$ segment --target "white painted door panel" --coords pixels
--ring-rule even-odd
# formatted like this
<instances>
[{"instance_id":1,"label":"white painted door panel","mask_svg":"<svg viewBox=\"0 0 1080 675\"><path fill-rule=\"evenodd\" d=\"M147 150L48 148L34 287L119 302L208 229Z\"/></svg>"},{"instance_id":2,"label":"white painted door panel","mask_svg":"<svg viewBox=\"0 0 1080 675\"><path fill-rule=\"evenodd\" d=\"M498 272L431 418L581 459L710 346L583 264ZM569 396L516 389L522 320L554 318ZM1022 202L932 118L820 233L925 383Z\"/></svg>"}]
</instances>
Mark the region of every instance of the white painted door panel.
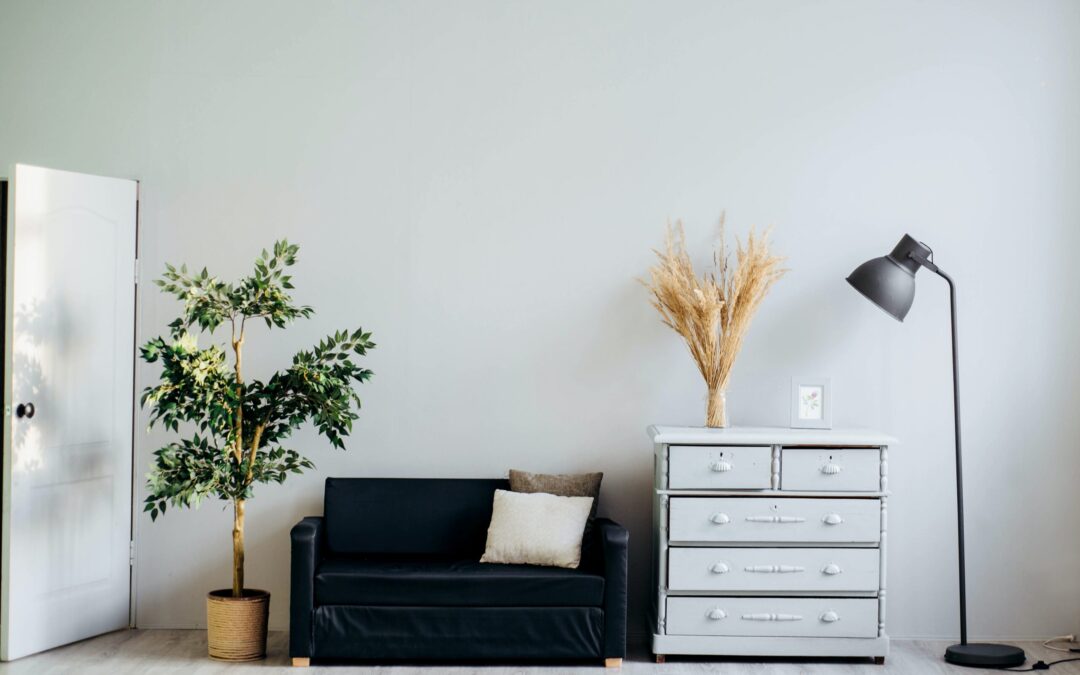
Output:
<instances>
[{"instance_id":1,"label":"white painted door panel","mask_svg":"<svg viewBox=\"0 0 1080 675\"><path fill-rule=\"evenodd\" d=\"M679 591L802 592L865 592L878 591L880 551L874 548L700 548L669 548L668 589Z\"/></svg>"},{"instance_id":2,"label":"white painted door panel","mask_svg":"<svg viewBox=\"0 0 1080 675\"><path fill-rule=\"evenodd\" d=\"M129 625L134 337L134 274L137 197L137 182L17 165L9 193L7 309L3 510L2 588L0 592L0 659L9 660ZM17 416L18 406L33 403L34 415Z\"/></svg>"},{"instance_id":3,"label":"white painted door panel","mask_svg":"<svg viewBox=\"0 0 1080 675\"><path fill-rule=\"evenodd\" d=\"M877 543L880 538L880 502L876 499L834 499L743 497L720 498L672 497L670 501L670 542L676 543L716 542L835 543Z\"/></svg>"},{"instance_id":4,"label":"white painted door panel","mask_svg":"<svg viewBox=\"0 0 1080 675\"><path fill-rule=\"evenodd\" d=\"M668 634L679 635L765 636L776 637L840 637L863 638L876 637L878 633L878 599L757 597L712 597L706 598L672 597L667 600L667 618Z\"/></svg>"}]
</instances>

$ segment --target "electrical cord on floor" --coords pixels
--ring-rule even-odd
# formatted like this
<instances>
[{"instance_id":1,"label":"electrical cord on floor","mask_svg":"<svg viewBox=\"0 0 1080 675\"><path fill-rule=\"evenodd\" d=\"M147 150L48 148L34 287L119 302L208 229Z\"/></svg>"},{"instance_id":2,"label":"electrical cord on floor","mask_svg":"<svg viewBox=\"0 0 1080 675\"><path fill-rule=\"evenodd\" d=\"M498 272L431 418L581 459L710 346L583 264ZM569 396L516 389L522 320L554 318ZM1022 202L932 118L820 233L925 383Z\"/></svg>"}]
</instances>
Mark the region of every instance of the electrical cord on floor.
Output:
<instances>
[{"instance_id":1,"label":"electrical cord on floor","mask_svg":"<svg viewBox=\"0 0 1080 675\"><path fill-rule=\"evenodd\" d=\"M1032 666L1025 668L1000 668L999 670L1010 672L1029 672L1043 670L1049 670L1052 666L1067 662L1080 661L1080 657L1072 657L1048 662L1040 660L1035 662Z\"/></svg>"},{"instance_id":2,"label":"electrical cord on floor","mask_svg":"<svg viewBox=\"0 0 1080 675\"><path fill-rule=\"evenodd\" d=\"M1064 647L1056 646L1052 643L1063 642L1075 642L1075 635L1071 634L1058 636L1046 640L1042 643L1044 647L1050 650L1068 653L1073 653L1080 652L1080 648L1072 647Z\"/></svg>"}]
</instances>

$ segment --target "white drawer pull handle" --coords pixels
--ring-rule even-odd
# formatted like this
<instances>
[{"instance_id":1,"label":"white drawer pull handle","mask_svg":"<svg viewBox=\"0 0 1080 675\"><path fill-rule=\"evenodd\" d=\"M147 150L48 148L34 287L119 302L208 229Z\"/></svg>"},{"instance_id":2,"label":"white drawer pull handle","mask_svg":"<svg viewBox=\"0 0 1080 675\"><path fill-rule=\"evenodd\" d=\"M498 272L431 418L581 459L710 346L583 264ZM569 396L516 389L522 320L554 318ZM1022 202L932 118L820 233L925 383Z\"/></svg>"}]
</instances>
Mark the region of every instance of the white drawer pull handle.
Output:
<instances>
[{"instance_id":1,"label":"white drawer pull handle","mask_svg":"<svg viewBox=\"0 0 1080 675\"><path fill-rule=\"evenodd\" d=\"M754 573L797 573L804 572L805 568L801 566L791 565L782 565L752 565L744 567L744 571Z\"/></svg>"},{"instance_id":2,"label":"white drawer pull handle","mask_svg":"<svg viewBox=\"0 0 1080 675\"><path fill-rule=\"evenodd\" d=\"M718 460L710 463L710 469L714 472L727 472L732 471L733 467L731 463L724 460Z\"/></svg>"},{"instance_id":3,"label":"white drawer pull handle","mask_svg":"<svg viewBox=\"0 0 1080 675\"><path fill-rule=\"evenodd\" d=\"M781 613L752 613L750 614L744 614L740 617L744 620L757 621L799 621L803 619L801 615Z\"/></svg>"},{"instance_id":4,"label":"white drawer pull handle","mask_svg":"<svg viewBox=\"0 0 1080 675\"><path fill-rule=\"evenodd\" d=\"M821 571L827 575L837 575L842 573L842 568L838 565L834 563L831 563L824 566Z\"/></svg>"},{"instance_id":5,"label":"white drawer pull handle","mask_svg":"<svg viewBox=\"0 0 1080 675\"><path fill-rule=\"evenodd\" d=\"M717 621L726 618L727 614L721 608L715 608L707 613L707 618L711 620L715 620Z\"/></svg>"},{"instance_id":6,"label":"white drawer pull handle","mask_svg":"<svg viewBox=\"0 0 1080 675\"><path fill-rule=\"evenodd\" d=\"M726 524L730 522L730 518L727 514L723 513L717 513L710 516L710 521L715 524Z\"/></svg>"},{"instance_id":7,"label":"white drawer pull handle","mask_svg":"<svg viewBox=\"0 0 1080 675\"><path fill-rule=\"evenodd\" d=\"M837 525L843 523L843 518L839 514L835 513L829 513L822 518L823 522L828 525Z\"/></svg>"},{"instance_id":8,"label":"white drawer pull handle","mask_svg":"<svg viewBox=\"0 0 1080 675\"><path fill-rule=\"evenodd\" d=\"M805 522L805 518L796 516L747 516L745 520L749 522L770 523L800 523Z\"/></svg>"},{"instance_id":9,"label":"white drawer pull handle","mask_svg":"<svg viewBox=\"0 0 1080 675\"><path fill-rule=\"evenodd\" d=\"M842 470L841 466L832 462L828 462L821 467L820 470L821 473L827 475L832 475L839 474Z\"/></svg>"},{"instance_id":10,"label":"white drawer pull handle","mask_svg":"<svg viewBox=\"0 0 1080 675\"><path fill-rule=\"evenodd\" d=\"M729 572L730 570L729 566L723 562L717 562L710 567L710 572L717 574L723 574Z\"/></svg>"},{"instance_id":11,"label":"white drawer pull handle","mask_svg":"<svg viewBox=\"0 0 1080 675\"><path fill-rule=\"evenodd\" d=\"M820 621L827 623L831 623L839 621L840 619L839 615L834 611L825 611L820 617Z\"/></svg>"}]
</instances>

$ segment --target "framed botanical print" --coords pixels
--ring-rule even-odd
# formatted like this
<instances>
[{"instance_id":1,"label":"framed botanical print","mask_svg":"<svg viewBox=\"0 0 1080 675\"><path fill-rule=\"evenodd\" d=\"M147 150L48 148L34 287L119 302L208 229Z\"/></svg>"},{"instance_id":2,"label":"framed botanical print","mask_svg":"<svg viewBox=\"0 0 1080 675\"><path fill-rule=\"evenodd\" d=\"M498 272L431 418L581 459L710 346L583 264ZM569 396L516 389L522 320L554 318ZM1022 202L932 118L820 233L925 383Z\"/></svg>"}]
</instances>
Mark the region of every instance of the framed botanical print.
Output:
<instances>
[{"instance_id":1,"label":"framed botanical print","mask_svg":"<svg viewBox=\"0 0 1080 675\"><path fill-rule=\"evenodd\" d=\"M818 428L827 429L832 427L832 399L831 380L827 378L813 378L793 377L791 384L791 428Z\"/></svg>"}]
</instances>

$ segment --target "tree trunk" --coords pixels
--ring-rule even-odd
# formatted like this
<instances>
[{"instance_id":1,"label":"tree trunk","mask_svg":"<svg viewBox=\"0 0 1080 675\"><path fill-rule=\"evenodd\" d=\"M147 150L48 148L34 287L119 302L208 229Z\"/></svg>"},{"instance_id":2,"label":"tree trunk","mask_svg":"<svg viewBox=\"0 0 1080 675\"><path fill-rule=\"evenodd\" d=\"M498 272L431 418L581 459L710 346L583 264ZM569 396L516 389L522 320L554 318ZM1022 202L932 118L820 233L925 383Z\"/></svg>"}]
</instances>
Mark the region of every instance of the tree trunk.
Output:
<instances>
[{"instance_id":1,"label":"tree trunk","mask_svg":"<svg viewBox=\"0 0 1080 675\"><path fill-rule=\"evenodd\" d=\"M235 355L235 376L238 400L235 415L235 447L234 451L238 472L243 468L243 402L244 394L242 372L242 346L244 338L244 325L242 321L239 334L237 337L234 319L232 344ZM241 499L234 499L233 554L233 579L232 596L238 598L242 597L244 585L244 519L245 501Z\"/></svg>"},{"instance_id":2,"label":"tree trunk","mask_svg":"<svg viewBox=\"0 0 1080 675\"><path fill-rule=\"evenodd\" d=\"M726 390L719 387L710 387L708 391L706 426L714 428L723 428L728 426L728 422L726 410Z\"/></svg>"},{"instance_id":3,"label":"tree trunk","mask_svg":"<svg viewBox=\"0 0 1080 675\"><path fill-rule=\"evenodd\" d=\"M245 501L237 498L234 502L234 523L232 536L233 540L233 576L232 595L237 598L242 597L244 585L244 519Z\"/></svg>"}]
</instances>

